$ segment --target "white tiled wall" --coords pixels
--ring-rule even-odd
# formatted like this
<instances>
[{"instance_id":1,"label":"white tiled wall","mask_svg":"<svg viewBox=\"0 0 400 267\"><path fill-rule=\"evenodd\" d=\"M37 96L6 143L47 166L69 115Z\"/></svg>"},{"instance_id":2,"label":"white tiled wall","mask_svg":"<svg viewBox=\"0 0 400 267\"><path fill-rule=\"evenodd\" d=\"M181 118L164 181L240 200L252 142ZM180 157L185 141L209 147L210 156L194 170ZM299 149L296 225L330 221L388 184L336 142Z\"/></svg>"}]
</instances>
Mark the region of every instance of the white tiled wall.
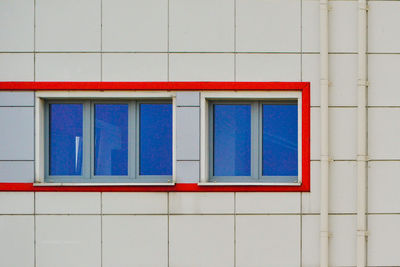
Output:
<instances>
[{"instance_id":1,"label":"white tiled wall","mask_svg":"<svg viewBox=\"0 0 400 267\"><path fill-rule=\"evenodd\" d=\"M0 266L170 266L319 266L320 159L319 0L150 0L146 1L134 0L2 0L0 4L0 81L307 81L311 82L311 192L297 193L60 193L0 192ZM400 68L399 1L369 1L368 24L368 106L368 213L368 265L373 266L400 266L398 251L400 202L397 186L400 175L400 92L397 80ZM355 266L356 211L357 79L357 1L329 1L330 9L329 59L330 74L330 174L330 265L335 266ZM20 95L18 99L11 93L0 95L0 123L11 127L0 127L0 181L22 182L33 180L34 147L33 142L33 95ZM198 143L193 142L179 164L178 182L190 175L190 182L198 179ZM193 106L180 108L198 113L198 103L194 102ZM186 143L199 139L196 133L187 131L193 139L184 139ZM8 141L16 135L20 141L14 144ZM22 120L26 123L14 124Z\"/></svg>"}]
</instances>

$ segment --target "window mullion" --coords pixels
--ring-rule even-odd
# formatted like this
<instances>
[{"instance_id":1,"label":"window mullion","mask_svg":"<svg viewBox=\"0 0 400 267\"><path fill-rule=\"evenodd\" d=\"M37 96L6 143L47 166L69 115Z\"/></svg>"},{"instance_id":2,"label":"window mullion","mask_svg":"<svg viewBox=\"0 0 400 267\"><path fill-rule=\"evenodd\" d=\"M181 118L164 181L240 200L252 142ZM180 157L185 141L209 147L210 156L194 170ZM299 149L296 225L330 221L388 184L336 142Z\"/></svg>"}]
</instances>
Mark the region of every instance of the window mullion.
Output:
<instances>
[{"instance_id":1,"label":"window mullion","mask_svg":"<svg viewBox=\"0 0 400 267\"><path fill-rule=\"evenodd\" d=\"M92 146L93 132L92 128L93 128L92 124L93 122L91 109L91 105L90 101L84 101L83 106L84 104L83 113L83 165L82 163L83 168L82 175L84 179L91 179L92 177L92 167L93 157Z\"/></svg>"},{"instance_id":2,"label":"window mullion","mask_svg":"<svg viewBox=\"0 0 400 267\"><path fill-rule=\"evenodd\" d=\"M137 105L136 101L130 101L129 104L129 116L128 114L129 122L129 129L128 136L129 140L128 143L129 149L128 160L129 164L128 169L128 176L131 180L136 178L137 169L136 160L137 162L136 155L136 137L137 139L136 132L136 105Z\"/></svg>"}]
</instances>

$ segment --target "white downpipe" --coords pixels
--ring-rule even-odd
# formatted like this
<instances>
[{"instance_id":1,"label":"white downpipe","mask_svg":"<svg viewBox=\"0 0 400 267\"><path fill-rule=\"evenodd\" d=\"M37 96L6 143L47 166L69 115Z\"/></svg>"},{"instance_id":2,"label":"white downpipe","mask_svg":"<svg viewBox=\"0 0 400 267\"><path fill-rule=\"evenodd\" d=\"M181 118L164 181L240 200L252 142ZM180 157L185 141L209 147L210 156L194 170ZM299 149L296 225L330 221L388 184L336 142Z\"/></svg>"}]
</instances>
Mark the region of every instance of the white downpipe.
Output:
<instances>
[{"instance_id":1,"label":"white downpipe","mask_svg":"<svg viewBox=\"0 0 400 267\"><path fill-rule=\"evenodd\" d=\"M357 111L358 127L357 162L357 267L362 267L366 266L366 237L367 233L366 224L366 190L367 168L367 97L367 56L366 52L367 46L367 0L359 0L358 25L358 106Z\"/></svg>"},{"instance_id":2,"label":"white downpipe","mask_svg":"<svg viewBox=\"0 0 400 267\"><path fill-rule=\"evenodd\" d=\"M329 261L329 226L328 219L329 197L329 139L329 115L328 111L329 99L328 91L329 85L328 42L328 0L320 0L320 77L321 99L321 179L321 199L320 222L320 267L328 267Z\"/></svg>"}]
</instances>

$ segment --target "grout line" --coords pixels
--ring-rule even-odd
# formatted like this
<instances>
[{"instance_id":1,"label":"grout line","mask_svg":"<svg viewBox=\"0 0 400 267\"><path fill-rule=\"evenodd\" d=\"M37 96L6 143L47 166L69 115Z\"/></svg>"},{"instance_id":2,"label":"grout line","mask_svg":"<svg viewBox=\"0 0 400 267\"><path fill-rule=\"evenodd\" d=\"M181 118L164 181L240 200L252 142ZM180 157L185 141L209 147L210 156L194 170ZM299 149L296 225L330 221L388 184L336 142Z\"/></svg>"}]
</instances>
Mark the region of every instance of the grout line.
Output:
<instances>
[{"instance_id":1,"label":"grout line","mask_svg":"<svg viewBox=\"0 0 400 267\"><path fill-rule=\"evenodd\" d=\"M34 33L33 36L33 80L36 81L36 0L34 0L33 3L34 4L33 11L34 11L33 18L33 29Z\"/></svg>"},{"instance_id":2,"label":"grout line","mask_svg":"<svg viewBox=\"0 0 400 267\"><path fill-rule=\"evenodd\" d=\"M236 43L237 37L237 1L235 0L233 0L234 6L234 32L233 32L234 34L233 39L234 37L233 43L234 41L234 74L233 72L234 77L234 81L237 81L237 41Z\"/></svg>"},{"instance_id":3,"label":"grout line","mask_svg":"<svg viewBox=\"0 0 400 267\"><path fill-rule=\"evenodd\" d=\"M103 81L103 44L102 46L103 38L103 0L101 0L100 3L100 38L100 81Z\"/></svg>"},{"instance_id":4,"label":"grout line","mask_svg":"<svg viewBox=\"0 0 400 267\"><path fill-rule=\"evenodd\" d=\"M168 191L167 193L167 266L170 266L170 249L169 251L170 243L170 208L169 197L170 193Z\"/></svg>"},{"instance_id":5,"label":"grout line","mask_svg":"<svg viewBox=\"0 0 400 267\"><path fill-rule=\"evenodd\" d=\"M170 81L170 0L167 0L167 81Z\"/></svg>"},{"instance_id":6,"label":"grout line","mask_svg":"<svg viewBox=\"0 0 400 267\"><path fill-rule=\"evenodd\" d=\"M34 267L36 267L37 263L36 265L36 242L37 244L36 239L36 214L35 216L36 210L36 192L33 193L34 200L33 205L34 203L34 212L33 216L34 222L33 221L34 230L34 234L33 232L34 238L33 250L34 252Z\"/></svg>"},{"instance_id":7,"label":"grout line","mask_svg":"<svg viewBox=\"0 0 400 267\"><path fill-rule=\"evenodd\" d=\"M236 237L237 239L236 232L237 232L236 227L236 222L237 224L236 220L237 216L236 218L236 192L234 192L234 267L236 267L236 259L237 249L236 244L237 246L237 242Z\"/></svg>"},{"instance_id":8,"label":"grout line","mask_svg":"<svg viewBox=\"0 0 400 267\"><path fill-rule=\"evenodd\" d=\"M100 192L100 230L101 230L100 234L101 244L100 251L101 257L100 262L101 260L101 266L103 266L103 192Z\"/></svg>"}]
</instances>

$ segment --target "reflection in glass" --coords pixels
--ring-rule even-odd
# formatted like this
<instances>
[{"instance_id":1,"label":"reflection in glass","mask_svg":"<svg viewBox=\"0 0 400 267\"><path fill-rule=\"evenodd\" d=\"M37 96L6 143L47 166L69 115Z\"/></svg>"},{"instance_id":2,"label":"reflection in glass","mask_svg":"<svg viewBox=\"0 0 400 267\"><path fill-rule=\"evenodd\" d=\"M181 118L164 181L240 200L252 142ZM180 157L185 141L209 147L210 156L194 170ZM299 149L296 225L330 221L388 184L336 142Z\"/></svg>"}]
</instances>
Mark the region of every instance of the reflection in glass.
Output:
<instances>
[{"instance_id":1,"label":"reflection in glass","mask_svg":"<svg viewBox=\"0 0 400 267\"><path fill-rule=\"evenodd\" d=\"M262 176L298 176L298 113L296 104L263 104L262 109Z\"/></svg>"},{"instance_id":2,"label":"reflection in glass","mask_svg":"<svg viewBox=\"0 0 400 267\"><path fill-rule=\"evenodd\" d=\"M225 105L215 104L213 116L214 116L213 127L214 131L213 146L213 172L214 176L251 176L251 105Z\"/></svg>"},{"instance_id":3,"label":"reflection in glass","mask_svg":"<svg viewBox=\"0 0 400 267\"><path fill-rule=\"evenodd\" d=\"M140 148L139 175L172 175L172 104L140 104Z\"/></svg>"},{"instance_id":4,"label":"reflection in glass","mask_svg":"<svg viewBox=\"0 0 400 267\"><path fill-rule=\"evenodd\" d=\"M49 107L49 175L72 176L78 176L82 174L82 159L83 137L83 104L50 104Z\"/></svg>"},{"instance_id":5,"label":"reflection in glass","mask_svg":"<svg viewBox=\"0 0 400 267\"><path fill-rule=\"evenodd\" d=\"M94 175L119 175L121 176L128 175L128 104L96 104L94 108L95 116L95 129L94 134L95 138L94 149L95 156L94 161Z\"/></svg>"}]
</instances>

